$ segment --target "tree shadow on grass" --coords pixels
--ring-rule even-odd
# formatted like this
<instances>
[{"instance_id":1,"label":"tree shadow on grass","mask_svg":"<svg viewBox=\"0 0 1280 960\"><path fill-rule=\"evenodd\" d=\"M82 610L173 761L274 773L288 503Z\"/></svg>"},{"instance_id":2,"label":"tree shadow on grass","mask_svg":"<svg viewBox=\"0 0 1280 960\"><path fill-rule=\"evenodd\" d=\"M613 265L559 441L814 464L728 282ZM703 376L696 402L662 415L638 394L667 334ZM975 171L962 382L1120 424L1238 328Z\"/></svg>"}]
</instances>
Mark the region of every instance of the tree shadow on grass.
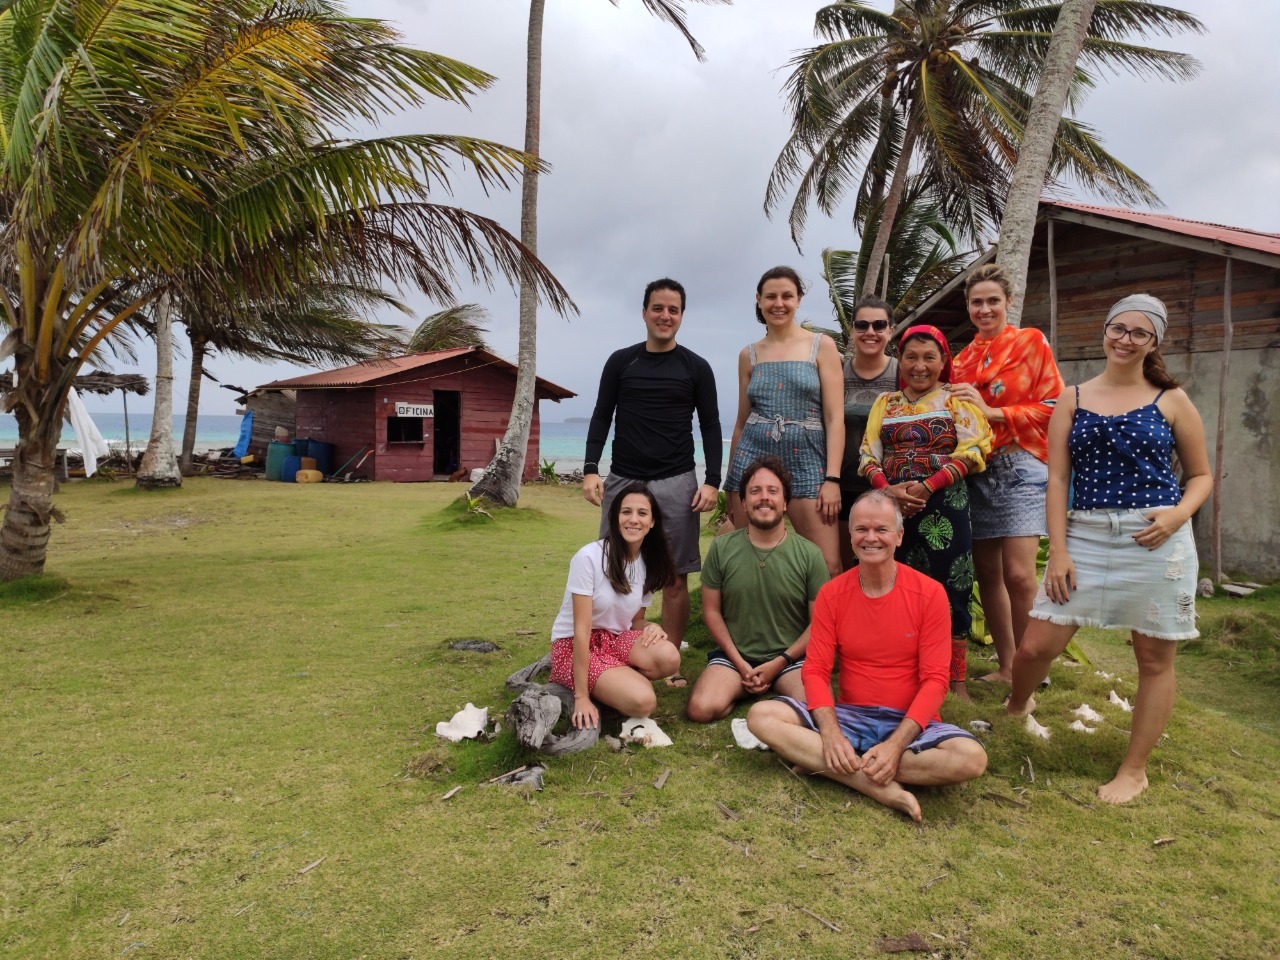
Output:
<instances>
[{"instance_id":1,"label":"tree shadow on grass","mask_svg":"<svg viewBox=\"0 0 1280 960\"><path fill-rule=\"evenodd\" d=\"M70 592L71 584L61 577L45 574L40 574L5 583L0 583L0 608L25 606L49 602Z\"/></svg>"}]
</instances>

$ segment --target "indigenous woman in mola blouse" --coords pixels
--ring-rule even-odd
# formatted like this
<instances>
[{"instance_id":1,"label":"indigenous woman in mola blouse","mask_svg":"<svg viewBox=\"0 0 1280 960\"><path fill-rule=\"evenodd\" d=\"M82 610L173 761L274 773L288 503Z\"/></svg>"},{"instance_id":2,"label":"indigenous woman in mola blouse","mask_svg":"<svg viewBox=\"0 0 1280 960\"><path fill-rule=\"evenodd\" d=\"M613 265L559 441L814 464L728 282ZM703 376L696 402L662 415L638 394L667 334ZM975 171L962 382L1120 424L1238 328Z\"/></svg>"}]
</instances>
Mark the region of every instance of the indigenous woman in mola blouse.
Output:
<instances>
[{"instance_id":1,"label":"indigenous woman in mola blouse","mask_svg":"<svg viewBox=\"0 0 1280 960\"><path fill-rule=\"evenodd\" d=\"M872 405L861 447L861 468L871 485L895 498L904 516L904 537L895 553L896 559L931 577L944 587L950 605L952 646L950 691L969 700L965 684L968 635L971 624L969 605L973 582L972 543L966 477L982 472L991 446L991 429L980 409L945 389L951 378L952 358L945 336L934 326L919 325L909 328L900 340L898 366L901 390L881 395Z\"/></svg>"},{"instance_id":2,"label":"indigenous woman in mola blouse","mask_svg":"<svg viewBox=\"0 0 1280 960\"><path fill-rule=\"evenodd\" d=\"M1197 637L1194 600L1198 563L1190 519L1213 491L1202 421L1191 400L1164 368L1159 349L1168 321L1163 302L1141 293L1113 305L1102 332L1106 366L1099 376L1063 393L1049 425L1048 519L1050 552L1043 583L1031 613L1032 621L1014 659L1012 692L1006 710L1017 717L1035 710L1034 690L1081 625L1130 630L1139 676L1127 751L1115 777L1097 791L1101 801L1118 804L1130 801L1147 788L1146 759L1164 730L1174 705L1176 642ZM1186 483L1182 489L1172 464L1175 451Z\"/></svg>"},{"instance_id":3,"label":"indigenous woman in mola blouse","mask_svg":"<svg viewBox=\"0 0 1280 960\"><path fill-rule=\"evenodd\" d=\"M1009 326L1006 313L1012 294L1011 283L1000 266L988 263L971 272L966 287L968 314L977 329L976 338L955 357L951 394L976 405L990 423L995 437L985 472L968 480L975 570L987 626L993 639L1000 668L980 680L1009 683L1015 645L1026 630L1029 611L1037 588L1036 560L1040 537L1045 535L1046 441L1048 422L1064 385L1048 342L1039 330Z\"/></svg>"}]
</instances>

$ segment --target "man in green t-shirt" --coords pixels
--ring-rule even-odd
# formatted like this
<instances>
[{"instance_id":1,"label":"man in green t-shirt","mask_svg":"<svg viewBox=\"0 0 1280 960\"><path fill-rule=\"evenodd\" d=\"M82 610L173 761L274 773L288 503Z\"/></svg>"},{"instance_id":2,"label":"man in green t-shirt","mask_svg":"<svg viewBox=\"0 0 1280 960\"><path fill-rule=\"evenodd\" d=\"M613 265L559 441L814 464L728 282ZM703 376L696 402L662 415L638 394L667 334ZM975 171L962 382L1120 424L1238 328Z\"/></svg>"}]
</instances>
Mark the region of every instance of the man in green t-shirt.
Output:
<instances>
[{"instance_id":1,"label":"man in green t-shirt","mask_svg":"<svg viewBox=\"0 0 1280 960\"><path fill-rule=\"evenodd\" d=\"M791 494L791 476L779 458L765 455L749 465L742 475L739 489L748 526L713 540L701 574L703 619L718 648L708 655L708 664L693 687L687 708L688 719L707 724L728 716L737 700L770 692L803 699L800 671L808 641L810 619L819 588L830 578L821 552L813 543L788 530L783 521Z\"/></svg>"}]
</instances>

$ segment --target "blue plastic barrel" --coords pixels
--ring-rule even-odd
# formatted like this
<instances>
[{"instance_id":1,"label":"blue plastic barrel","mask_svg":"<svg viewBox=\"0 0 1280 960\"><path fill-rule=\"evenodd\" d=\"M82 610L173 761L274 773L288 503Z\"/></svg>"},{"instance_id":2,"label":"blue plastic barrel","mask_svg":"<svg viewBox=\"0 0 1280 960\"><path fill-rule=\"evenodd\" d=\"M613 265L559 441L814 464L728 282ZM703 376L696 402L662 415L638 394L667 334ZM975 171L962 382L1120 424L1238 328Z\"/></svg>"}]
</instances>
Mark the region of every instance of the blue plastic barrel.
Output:
<instances>
[{"instance_id":1,"label":"blue plastic barrel","mask_svg":"<svg viewBox=\"0 0 1280 960\"><path fill-rule=\"evenodd\" d=\"M294 455L286 457L283 462L280 479L283 482L292 483L296 482L296 476L301 467L301 457Z\"/></svg>"},{"instance_id":2,"label":"blue plastic barrel","mask_svg":"<svg viewBox=\"0 0 1280 960\"><path fill-rule=\"evenodd\" d=\"M272 441L268 445L266 468L266 479L272 481L280 481L285 458L293 454L293 442Z\"/></svg>"},{"instance_id":3,"label":"blue plastic barrel","mask_svg":"<svg viewBox=\"0 0 1280 960\"><path fill-rule=\"evenodd\" d=\"M293 448L292 452L299 457L311 456L308 451L310 440L296 437L292 444Z\"/></svg>"},{"instance_id":4,"label":"blue plastic barrel","mask_svg":"<svg viewBox=\"0 0 1280 960\"><path fill-rule=\"evenodd\" d=\"M315 440L308 440L308 451L306 455L316 460L316 469L325 476L329 476L332 472L333 466L334 444Z\"/></svg>"}]
</instances>

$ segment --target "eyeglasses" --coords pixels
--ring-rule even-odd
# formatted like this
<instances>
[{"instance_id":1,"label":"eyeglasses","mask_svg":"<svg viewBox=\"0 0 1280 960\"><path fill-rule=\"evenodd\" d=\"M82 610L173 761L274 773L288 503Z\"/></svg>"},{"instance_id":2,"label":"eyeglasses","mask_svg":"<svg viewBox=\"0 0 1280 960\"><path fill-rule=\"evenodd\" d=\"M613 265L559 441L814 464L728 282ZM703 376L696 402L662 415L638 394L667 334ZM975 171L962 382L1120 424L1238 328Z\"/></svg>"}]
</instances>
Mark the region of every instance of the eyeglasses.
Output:
<instances>
[{"instance_id":1,"label":"eyeglasses","mask_svg":"<svg viewBox=\"0 0 1280 960\"><path fill-rule=\"evenodd\" d=\"M890 321L886 319L878 319L873 321L861 320L854 320L852 325L855 330L859 332L865 332L869 329L874 329L877 333L886 330L890 325Z\"/></svg>"},{"instance_id":2,"label":"eyeglasses","mask_svg":"<svg viewBox=\"0 0 1280 960\"><path fill-rule=\"evenodd\" d=\"M1113 322L1104 325L1104 333L1108 339L1118 342L1128 336L1131 343L1137 346L1143 346L1155 340L1155 334L1146 330L1128 328L1121 324Z\"/></svg>"}]
</instances>

